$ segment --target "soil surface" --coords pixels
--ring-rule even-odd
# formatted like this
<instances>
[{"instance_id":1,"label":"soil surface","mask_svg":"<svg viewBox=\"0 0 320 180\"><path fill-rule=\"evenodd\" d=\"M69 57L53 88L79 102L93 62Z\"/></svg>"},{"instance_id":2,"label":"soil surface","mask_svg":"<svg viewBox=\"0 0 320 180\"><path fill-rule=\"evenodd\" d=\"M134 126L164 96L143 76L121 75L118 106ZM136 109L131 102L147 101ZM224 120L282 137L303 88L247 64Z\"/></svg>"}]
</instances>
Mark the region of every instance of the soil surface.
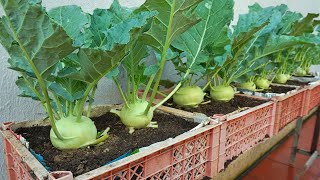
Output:
<instances>
[{"instance_id":1,"label":"soil surface","mask_svg":"<svg viewBox=\"0 0 320 180\"><path fill-rule=\"evenodd\" d=\"M93 118L98 131L103 131L107 126L111 128L109 132L110 137L102 145L88 148L84 148L76 150L61 151L53 147L50 141L49 134L50 130L49 126L22 128L18 129L16 133L21 135L29 141L31 150L32 149L37 153L43 155L46 165L53 171L60 171L64 170L73 172L74 175L77 176L102 166L131 150L133 151L139 148L151 145L151 144L165 140L172 137L175 137L195 127L198 123L189 122L181 118L159 113L154 113L154 121L158 121L159 128L155 129L150 128L137 130L131 135L128 133L128 129L121 123L118 117L111 113L109 113L97 118Z\"/></svg>"},{"instance_id":2,"label":"soil surface","mask_svg":"<svg viewBox=\"0 0 320 180\"><path fill-rule=\"evenodd\" d=\"M215 114L226 114L231 113L241 108L248 107L254 107L264 103L268 101L265 101L247 97L239 96L235 96L233 99L228 102L223 102L213 101L210 97L206 97L204 102L209 102L206 104L200 104L198 107L194 108L186 108L180 107L171 100L166 104L165 105L167 106L176 108L184 110L190 112L195 112L202 113L208 116L211 116Z\"/></svg>"},{"instance_id":3,"label":"soil surface","mask_svg":"<svg viewBox=\"0 0 320 180\"><path fill-rule=\"evenodd\" d=\"M297 89L292 87L279 86L275 86L271 85L270 87L271 88L263 91L261 92L266 93L276 93L280 94L282 93L286 93L290 91Z\"/></svg>"},{"instance_id":4,"label":"soil surface","mask_svg":"<svg viewBox=\"0 0 320 180\"><path fill-rule=\"evenodd\" d=\"M303 86L308 85L309 82L303 82L291 80L288 80L286 84L286 85L290 85Z\"/></svg>"}]
</instances>

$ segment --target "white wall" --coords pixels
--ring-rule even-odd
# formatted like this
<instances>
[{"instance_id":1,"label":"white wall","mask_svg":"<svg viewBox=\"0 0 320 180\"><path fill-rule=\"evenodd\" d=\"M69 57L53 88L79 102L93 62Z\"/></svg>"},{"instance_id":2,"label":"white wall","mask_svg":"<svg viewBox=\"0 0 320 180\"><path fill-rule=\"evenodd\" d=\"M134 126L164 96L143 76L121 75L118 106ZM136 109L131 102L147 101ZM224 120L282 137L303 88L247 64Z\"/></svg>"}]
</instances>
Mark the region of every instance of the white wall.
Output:
<instances>
[{"instance_id":1,"label":"white wall","mask_svg":"<svg viewBox=\"0 0 320 180\"><path fill-rule=\"evenodd\" d=\"M2 122L15 120L16 121L38 119L44 116L42 112L41 107L39 104L28 99L16 97L19 93L19 91L15 85L17 74L11 70L7 69L8 65L7 60L8 56L4 49L0 45L0 123ZM288 5L290 9L306 14L309 12L320 13L320 0L243 0L235 0L235 19L237 19L240 13L245 13L248 11L247 6L257 2L264 6L277 5L283 3ZM91 12L95 8L100 8L109 7L112 1L113 0L92 0L88 1L78 0L43 0L43 4L50 9L50 8L62 5L75 4L79 5L87 12ZM103 80L99 85L97 93L97 104L113 103L117 103L121 102L120 97L113 83L107 80ZM138 6L142 4L145 0L119 0L121 4L131 7ZM5 175L2 153L0 153L0 180L5 179L4 173ZM2 9L0 9L0 15L4 14L3 13ZM0 152L4 148L0 147ZM169 73L173 71L166 71ZM168 73L167 76L171 77Z\"/></svg>"}]
</instances>

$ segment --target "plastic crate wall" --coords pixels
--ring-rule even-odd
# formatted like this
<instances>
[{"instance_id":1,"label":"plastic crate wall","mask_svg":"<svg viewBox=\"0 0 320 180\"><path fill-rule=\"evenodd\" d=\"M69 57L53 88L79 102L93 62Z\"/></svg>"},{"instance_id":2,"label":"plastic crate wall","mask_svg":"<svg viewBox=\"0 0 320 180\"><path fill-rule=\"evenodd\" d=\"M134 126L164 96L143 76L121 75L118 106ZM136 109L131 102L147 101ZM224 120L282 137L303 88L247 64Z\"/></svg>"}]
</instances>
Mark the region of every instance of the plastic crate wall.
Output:
<instances>
[{"instance_id":1,"label":"plastic crate wall","mask_svg":"<svg viewBox=\"0 0 320 180\"><path fill-rule=\"evenodd\" d=\"M7 174L5 159L7 159L3 156L5 155L4 152L5 148L4 147L4 143L1 139L0 142L0 148L1 146L0 151L0 180L4 180L8 179Z\"/></svg>"},{"instance_id":2,"label":"plastic crate wall","mask_svg":"<svg viewBox=\"0 0 320 180\"><path fill-rule=\"evenodd\" d=\"M3 144L4 144L6 164L7 170L7 175L9 180L32 180L36 179L32 177L32 174L29 167L24 163L21 162L23 162L21 156L17 153L15 149L10 143L8 140L4 139Z\"/></svg>"},{"instance_id":3,"label":"plastic crate wall","mask_svg":"<svg viewBox=\"0 0 320 180\"><path fill-rule=\"evenodd\" d=\"M142 156L134 161L129 161L122 164L117 168L93 174L94 177L86 178L81 178L81 176L76 177L76 179L96 179L113 180L117 179L122 180L140 179L161 180L167 179L168 180L175 179L196 180L201 179L205 176L212 177L217 174L220 130L220 126L216 126L210 125L207 129L202 132L188 138L165 148L154 152L146 156ZM10 180L34 180L35 175L32 174L29 167L26 163L23 163L21 156L17 153L14 146L10 144L10 140L4 139L7 168L7 172ZM190 136L186 134L185 136Z\"/></svg>"},{"instance_id":4,"label":"plastic crate wall","mask_svg":"<svg viewBox=\"0 0 320 180\"><path fill-rule=\"evenodd\" d=\"M307 115L309 111L310 111L314 108L320 104L320 84L317 85L312 87L308 88L305 93L304 108L303 116Z\"/></svg>"},{"instance_id":5,"label":"plastic crate wall","mask_svg":"<svg viewBox=\"0 0 320 180\"><path fill-rule=\"evenodd\" d=\"M256 144L264 139L273 135L273 128L275 117L275 103L270 103L264 104L243 112L243 114L236 116L231 117L221 125L220 146L219 154L218 171L220 171L226 168L226 163L252 147Z\"/></svg>"},{"instance_id":6,"label":"plastic crate wall","mask_svg":"<svg viewBox=\"0 0 320 180\"><path fill-rule=\"evenodd\" d=\"M118 168L100 175L92 179L99 179L112 180L116 179L127 180L136 179L159 180L196 180L201 179L206 176L212 177L217 174L218 153L219 147L220 126L216 126L216 127L169 147L151 154L136 161L124 165Z\"/></svg>"},{"instance_id":7,"label":"plastic crate wall","mask_svg":"<svg viewBox=\"0 0 320 180\"><path fill-rule=\"evenodd\" d=\"M288 124L293 121L300 116L303 116L304 111L304 107L305 101L304 101L306 94L304 93L308 92L304 89L294 93L287 97L282 99L276 100L276 114L274 128L274 134L276 134Z\"/></svg>"}]
</instances>

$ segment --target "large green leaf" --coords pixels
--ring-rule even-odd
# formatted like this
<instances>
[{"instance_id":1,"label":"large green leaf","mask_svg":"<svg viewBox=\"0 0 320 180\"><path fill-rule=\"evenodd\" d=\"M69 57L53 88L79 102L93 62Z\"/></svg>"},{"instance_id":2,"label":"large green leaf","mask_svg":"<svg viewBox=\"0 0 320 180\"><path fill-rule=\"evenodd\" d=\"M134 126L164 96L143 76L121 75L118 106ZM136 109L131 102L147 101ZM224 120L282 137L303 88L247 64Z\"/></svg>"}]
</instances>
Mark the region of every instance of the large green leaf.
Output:
<instances>
[{"instance_id":1,"label":"large green leaf","mask_svg":"<svg viewBox=\"0 0 320 180\"><path fill-rule=\"evenodd\" d=\"M51 92L52 92L56 95L70 102L74 102L76 100L83 98L83 95L87 87L87 84L81 81L73 80L69 78L55 78L54 82L48 82L48 86Z\"/></svg>"},{"instance_id":2,"label":"large green leaf","mask_svg":"<svg viewBox=\"0 0 320 180\"><path fill-rule=\"evenodd\" d=\"M298 36L302 35L306 33L312 33L314 30L314 26L316 26L316 24L314 24L315 18L317 18L319 15L320 14L310 13L308 15L299 21L294 24L291 33L290 31L290 35L294 36Z\"/></svg>"},{"instance_id":3,"label":"large green leaf","mask_svg":"<svg viewBox=\"0 0 320 180\"><path fill-rule=\"evenodd\" d=\"M36 95L35 90L39 92L41 92L41 90L40 88L37 80L33 78L29 78L19 77L17 81L16 80L16 85L17 85L20 91L20 95L18 96L25 97L29 97L35 100L40 100L39 97ZM43 97L42 93L41 95L40 93L41 97L40 98Z\"/></svg>"},{"instance_id":4,"label":"large green leaf","mask_svg":"<svg viewBox=\"0 0 320 180\"><path fill-rule=\"evenodd\" d=\"M68 20L69 23L61 24L68 34L74 34L73 37L76 37L77 44L81 47L76 58L80 67L67 70L64 75L72 78L90 83L95 82L114 69L127 55L136 41L143 31L145 26L157 13L154 11L141 11L137 13L132 13L132 10L124 8L119 5L118 1L114 1L110 9L95 9L93 15L89 15L90 23L86 26L86 17L85 19L82 12L78 7L74 12L75 6L67 6L62 8L66 11L55 9L55 11L63 13L62 18L52 13L53 18L58 22L64 22ZM73 13L77 13L81 18L77 18ZM69 15L74 18L69 19ZM84 25L79 27L79 24ZM71 27L78 27L76 28L69 28ZM61 20L62 19L67 19L67 20Z\"/></svg>"},{"instance_id":5,"label":"large green leaf","mask_svg":"<svg viewBox=\"0 0 320 180\"><path fill-rule=\"evenodd\" d=\"M1 4L7 16L1 17L0 28L0 40L2 44L8 52L10 56L9 64L11 64L11 68L17 70L32 73L37 70L42 75L48 75L53 69L52 67L60 60L76 49L72 45L72 40L61 27L50 19L40 4L40 1L23 0L19 1L11 0L1 0ZM31 68L31 64L35 66L35 70Z\"/></svg>"},{"instance_id":6,"label":"large green leaf","mask_svg":"<svg viewBox=\"0 0 320 180\"><path fill-rule=\"evenodd\" d=\"M306 57L308 60L308 61L312 62L309 64L316 65L320 64L320 45L317 46L315 46L310 49L306 55Z\"/></svg>"},{"instance_id":7,"label":"large green leaf","mask_svg":"<svg viewBox=\"0 0 320 180\"><path fill-rule=\"evenodd\" d=\"M168 48L171 43L178 36L187 30L192 26L198 23L200 20L190 12L197 6L197 4L203 0L147 0L136 12L148 10L157 11L159 14L155 16L151 26L150 30L143 34L143 36L141 39L144 43L153 47L159 52L167 51L168 50L163 48Z\"/></svg>"},{"instance_id":8,"label":"large green leaf","mask_svg":"<svg viewBox=\"0 0 320 180\"><path fill-rule=\"evenodd\" d=\"M227 35L225 32L225 27L229 25L233 17L233 7L234 3L233 0L205 0L204 2L200 3L197 7L195 11L198 16L203 20L192 27L187 31L180 36L174 41L172 45L176 48L187 53L187 67L192 67L192 71L204 71L198 64L205 62L209 59L204 53L204 49L209 45L217 47L218 44L220 44L222 39L228 39Z\"/></svg>"},{"instance_id":9,"label":"large green leaf","mask_svg":"<svg viewBox=\"0 0 320 180\"><path fill-rule=\"evenodd\" d=\"M81 7L74 5L70 5L72 6L62 6L51 9L48 13L51 18L52 18L59 24L63 27L68 35L74 39L74 45L76 46L80 46L84 42L84 38L85 36L83 33L86 27L89 26L90 22L90 16L82 11Z\"/></svg>"},{"instance_id":10,"label":"large green leaf","mask_svg":"<svg viewBox=\"0 0 320 180\"><path fill-rule=\"evenodd\" d=\"M282 18L282 20L278 27L277 28L277 33L280 34L288 34L292 29L293 25L303 17L302 14L294 12L288 11L286 11Z\"/></svg>"},{"instance_id":11,"label":"large green leaf","mask_svg":"<svg viewBox=\"0 0 320 180\"><path fill-rule=\"evenodd\" d=\"M311 44L311 45L315 44L319 42L319 40L311 37L302 37L304 36L298 37L282 35L278 36L276 35L272 35L267 42L267 43L263 50L263 53L258 56L263 56L263 57L270 54L284 50L298 45L305 44Z\"/></svg>"}]
</instances>

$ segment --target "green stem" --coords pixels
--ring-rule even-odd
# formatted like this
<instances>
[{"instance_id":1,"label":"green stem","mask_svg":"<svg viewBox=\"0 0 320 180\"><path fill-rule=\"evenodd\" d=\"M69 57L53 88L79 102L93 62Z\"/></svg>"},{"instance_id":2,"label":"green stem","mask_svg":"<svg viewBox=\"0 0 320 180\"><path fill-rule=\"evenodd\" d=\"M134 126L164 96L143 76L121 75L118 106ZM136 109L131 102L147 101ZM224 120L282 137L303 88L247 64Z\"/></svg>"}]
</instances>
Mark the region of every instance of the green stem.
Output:
<instances>
[{"instance_id":1,"label":"green stem","mask_svg":"<svg viewBox=\"0 0 320 180\"><path fill-rule=\"evenodd\" d=\"M134 76L134 75L131 76L132 86L132 90L131 95L133 103L137 102L136 101L136 98L137 90L135 81Z\"/></svg>"},{"instance_id":2,"label":"green stem","mask_svg":"<svg viewBox=\"0 0 320 180\"><path fill-rule=\"evenodd\" d=\"M79 113L79 101L77 101L76 100L75 105L73 109L73 113L71 113L75 116L77 116ZM76 120L79 121L77 122L81 121L81 118Z\"/></svg>"},{"instance_id":3,"label":"green stem","mask_svg":"<svg viewBox=\"0 0 320 180\"><path fill-rule=\"evenodd\" d=\"M58 110L58 113L56 113L60 116L60 120L63 116L64 118L64 116L61 104L59 99L56 95L52 96L54 97Z\"/></svg>"},{"instance_id":4,"label":"green stem","mask_svg":"<svg viewBox=\"0 0 320 180\"><path fill-rule=\"evenodd\" d=\"M123 100L126 107L129 108L129 105L127 100L123 92L119 82L117 78L115 77L113 77L114 83L115 81L116 86L118 89Z\"/></svg>"},{"instance_id":5,"label":"green stem","mask_svg":"<svg viewBox=\"0 0 320 180\"><path fill-rule=\"evenodd\" d=\"M161 101L152 108L155 109L159 107L172 97L176 92L182 85L182 81L181 80L177 86L176 86L172 92L169 93L171 94L169 94Z\"/></svg>"},{"instance_id":6,"label":"green stem","mask_svg":"<svg viewBox=\"0 0 320 180\"><path fill-rule=\"evenodd\" d=\"M38 92L39 91L35 89L33 84L28 80L25 74L26 73L21 73L22 76L24 80L35 94L39 99L41 102L45 102L45 100L42 95Z\"/></svg>"},{"instance_id":7,"label":"green stem","mask_svg":"<svg viewBox=\"0 0 320 180\"><path fill-rule=\"evenodd\" d=\"M194 74L191 74L189 82L189 86L193 85L192 84L192 82Z\"/></svg>"},{"instance_id":8,"label":"green stem","mask_svg":"<svg viewBox=\"0 0 320 180\"><path fill-rule=\"evenodd\" d=\"M74 108L73 103L74 102L69 102L68 110L69 112L68 111L68 116L73 116L73 113L72 115L73 111L73 106Z\"/></svg>"},{"instance_id":9,"label":"green stem","mask_svg":"<svg viewBox=\"0 0 320 180\"><path fill-rule=\"evenodd\" d=\"M153 81L155 77L155 74L152 74L150 77L144 92L143 93L142 100L145 101L148 93L149 92Z\"/></svg>"},{"instance_id":10,"label":"green stem","mask_svg":"<svg viewBox=\"0 0 320 180\"><path fill-rule=\"evenodd\" d=\"M23 44L18 37L17 32L14 31L14 28L11 21L8 17L9 17L6 11L4 9L4 12L6 16L8 22L13 35L15 39L19 45L23 53L31 67L35 75L39 82L40 87L45 97L45 98L47 109L48 114L52 129L57 137L57 138L61 140L65 140L65 136L64 138L59 132L57 128L55 123L55 119L53 115L53 112L52 107L50 103L50 98L44 81L40 73L36 67L28 53L23 45ZM4 1L0 1L0 2L3 8L4 7L3 2Z\"/></svg>"},{"instance_id":11,"label":"green stem","mask_svg":"<svg viewBox=\"0 0 320 180\"><path fill-rule=\"evenodd\" d=\"M167 51L169 47L170 43L171 29L173 21L173 17L175 13L174 14L175 8L176 0L173 0L172 2L173 6L172 4L170 15L169 22L167 29L168 29L166 36L165 44L162 51L161 58L160 69L158 73L157 74L157 78L155 84L153 88L153 91L151 96L147 107L144 113L144 114L148 114L149 111L155 98L156 94L157 91L159 86L163 71L166 61Z\"/></svg>"},{"instance_id":12,"label":"green stem","mask_svg":"<svg viewBox=\"0 0 320 180\"><path fill-rule=\"evenodd\" d=\"M96 85L101 78L99 78L97 79L91 83L89 85L84 93L83 97L80 102L78 106L77 117L77 121L80 121L81 119L85 104L88 96L91 91Z\"/></svg>"},{"instance_id":13,"label":"green stem","mask_svg":"<svg viewBox=\"0 0 320 180\"><path fill-rule=\"evenodd\" d=\"M93 101L89 101L89 103L87 111L87 115L85 116L90 117L92 108ZM95 86L92 91L91 94L91 98L95 99L94 98L96 89L97 89L97 86Z\"/></svg>"}]
</instances>

